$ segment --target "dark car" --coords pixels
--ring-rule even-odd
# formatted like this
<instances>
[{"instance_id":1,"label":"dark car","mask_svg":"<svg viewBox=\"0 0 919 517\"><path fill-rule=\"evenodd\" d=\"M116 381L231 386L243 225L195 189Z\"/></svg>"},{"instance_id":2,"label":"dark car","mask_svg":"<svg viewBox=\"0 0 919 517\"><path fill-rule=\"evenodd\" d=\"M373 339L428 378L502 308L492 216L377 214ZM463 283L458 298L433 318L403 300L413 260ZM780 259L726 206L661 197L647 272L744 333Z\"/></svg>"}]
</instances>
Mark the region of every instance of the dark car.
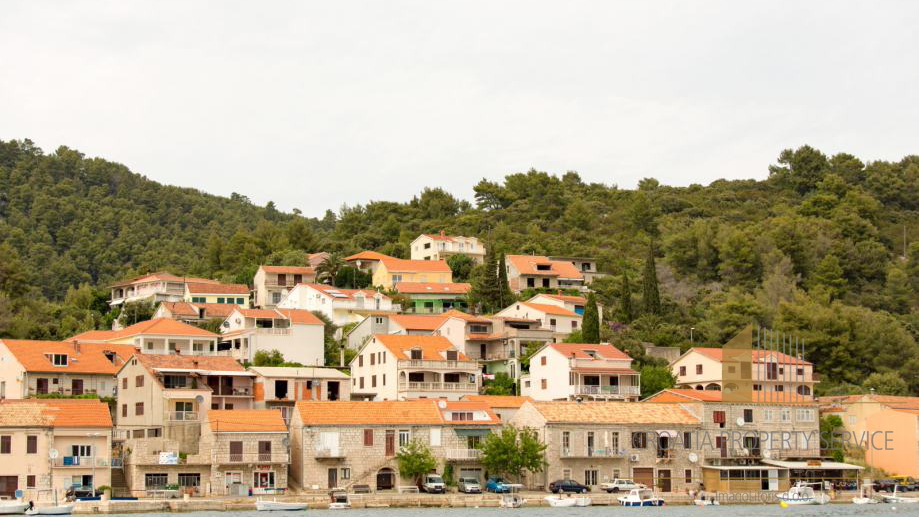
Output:
<instances>
[{"instance_id":1,"label":"dark car","mask_svg":"<svg viewBox=\"0 0 919 517\"><path fill-rule=\"evenodd\" d=\"M590 488L573 480L567 479L560 480L557 480L549 484L549 490L553 493L585 493L590 491Z\"/></svg>"}]
</instances>

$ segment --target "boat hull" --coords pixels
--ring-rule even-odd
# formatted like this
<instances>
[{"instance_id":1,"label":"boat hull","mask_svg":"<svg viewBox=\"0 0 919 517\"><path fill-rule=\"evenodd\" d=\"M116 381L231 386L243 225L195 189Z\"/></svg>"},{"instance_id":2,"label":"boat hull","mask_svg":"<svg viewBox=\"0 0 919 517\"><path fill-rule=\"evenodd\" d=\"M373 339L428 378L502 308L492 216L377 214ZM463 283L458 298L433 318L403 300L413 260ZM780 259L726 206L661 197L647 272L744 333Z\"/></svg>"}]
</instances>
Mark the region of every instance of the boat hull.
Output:
<instances>
[{"instance_id":1,"label":"boat hull","mask_svg":"<svg viewBox=\"0 0 919 517\"><path fill-rule=\"evenodd\" d=\"M0 503L0 515L24 514L29 505L28 503L18 503L8 504Z\"/></svg>"},{"instance_id":2,"label":"boat hull","mask_svg":"<svg viewBox=\"0 0 919 517\"><path fill-rule=\"evenodd\" d=\"M631 507L654 506L664 506L664 502L663 498L659 498L649 499L639 501L627 500L620 498L619 502L621 506Z\"/></svg>"},{"instance_id":3,"label":"boat hull","mask_svg":"<svg viewBox=\"0 0 919 517\"><path fill-rule=\"evenodd\" d=\"M554 496L548 496L543 498L548 502L550 506L555 507L571 507L576 506L577 501L573 498L566 498Z\"/></svg>"},{"instance_id":4,"label":"boat hull","mask_svg":"<svg viewBox=\"0 0 919 517\"><path fill-rule=\"evenodd\" d=\"M68 505L61 505L48 507L38 508L33 509L26 512L27 515L66 515L71 514L73 509L75 505L70 504Z\"/></svg>"},{"instance_id":5,"label":"boat hull","mask_svg":"<svg viewBox=\"0 0 919 517\"><path fill-rule=\"evenodd\" d=\"M305 503L284 502L268 501L256 501L256 510L261 511L301 511L307 509L307 504Z\"/></svg>"}]
</instances>

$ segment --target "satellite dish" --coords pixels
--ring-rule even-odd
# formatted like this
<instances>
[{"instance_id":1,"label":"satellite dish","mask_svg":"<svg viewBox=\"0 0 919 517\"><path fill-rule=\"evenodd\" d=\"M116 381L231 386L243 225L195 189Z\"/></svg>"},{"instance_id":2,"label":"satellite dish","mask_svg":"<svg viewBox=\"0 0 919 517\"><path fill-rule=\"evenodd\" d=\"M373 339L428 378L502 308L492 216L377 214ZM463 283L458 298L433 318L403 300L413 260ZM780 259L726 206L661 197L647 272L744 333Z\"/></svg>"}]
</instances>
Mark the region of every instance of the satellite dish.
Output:
<instances>
[{"instance_id":1,"label":"satellite dish","mask_svg":"<svg viewBox=\"0 0 919 517\"><path fill-rule=\"evenodd\" d=\"M768 459L770 459L772 455L772 453L770 449L764 449L763 448L762 453L763 458Z\"/></svg>"},{"instance_id":2,"label":"satellite dish","mask_svg":"<svg viewBox=\"0 0 919 517\"><path fill-rule=\"evenodd\" d=\"M289 439L290 438L286 437L282 439L282 444L284 447L288 447L290 443Z\"/></svg>"},{"instance_id":3,"label":"satellite dish","mask_svg":"<svg viewBox=\"0 0 919 517\"><path fill-rule=\"evenodd\" d=\"M203 396L199 394L200 395L196 395L195 399L197 403L202 403L204 402L204 398Z\"/></svg>"},{"instance_id":4,"label":"satellite dish","mask_svg":"<svg viewBox=\"0 0 919 517\"><path fill-rule=\"evenodd\" d=\"M441 400L438 401L438 405L441 409L445 409L447 405L446 402L447 401Z\"/></svg>"},{"instance_id":5,"label":"satellite dish","mask_svg":"<svg viewBox=\"0 0 919 517\"><path fill-rule=\"evenodd\" d=\"M744 418L742 417L738 417L736 421L736 422L739 427L743 427L745 423Z\"/></svg>"},{"instance_id":6,"label":"satellite dish","mask_svg":"<svg viewBox=\"0 0 919 517\"><path fill-rule=\"evenodd\" d=\"M689 453L688 458L690 462L695 463L698 461L698 455L695 453L691 453L693 452Z\"/></svg>"},{"instance_id":7,"label":"satellite dish","mask_svg":"<svg viewBox=\"0 0 919 517\"><path fill-rule=\"evenodd\" d=\"M49 451L49 458L53 460L59 457L59 451L55 448L51 448Z\"/></svg>"}]
</instances>

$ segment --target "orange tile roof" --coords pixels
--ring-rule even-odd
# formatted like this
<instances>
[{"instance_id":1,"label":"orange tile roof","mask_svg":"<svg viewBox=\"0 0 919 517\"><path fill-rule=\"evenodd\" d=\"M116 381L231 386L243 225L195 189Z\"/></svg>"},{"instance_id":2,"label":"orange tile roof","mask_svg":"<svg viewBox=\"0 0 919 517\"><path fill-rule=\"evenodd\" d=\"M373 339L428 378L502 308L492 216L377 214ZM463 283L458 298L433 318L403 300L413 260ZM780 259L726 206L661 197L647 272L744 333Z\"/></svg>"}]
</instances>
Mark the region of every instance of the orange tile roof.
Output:
<instances>
[{"instance_id":1,"label":"orange tile roof","mask_svg":"<svg viewBox=\"0 0 919 517\"><path fill-rule=\"evenodd\" d=\"M113 287L124 286L134 284L158 281L189 282L206 283L219 283L218 281L210 279L195 277L188 277L175 275L169 272L161 271L162 272L150 273L134 277L129 279L123 280L111 285Z\"/></svg>"},{"instance_id":2,"label":"orange tile roof","mask_svg":"<svg viewBox=\"0 0 919 517\"><path fill-rule=\"evenodd\" d=\"M368 251L362 251L347 257L344 259L345 261L364 260L381 260L385 258L393 258L387 255L373 251L366 250Z\"/></svg>"},{"instance_id":3,"label":"orange tile roof","mask_svg":"<svg viewBox=\"0 0 919 517\"><path fill-rule=\"evenodd\" d=\"M468 322L481 323L491 323L488 319L481 317L476 316L460 311L456 309L452 309L441 314L442 316L449 317L454 317L462 319Z\"/></svg>"},{"instance_id":4,"label":"orange tile roof","mask_svg":"<svg viewBox=\"0 0 919 517\"><path fill-rule=\"evenodd\" d=\"M259 268L268 273L293 274L311 275L315 274L315 270L313 267L305 266L285 266L263 265Z\"/></svg>"},{"instance_id":5,"label":"orange tile roof","mask_svg":"<svg viewBox=\"0 0 919 517\"><path fill-rule=\"evenodd\" d=\"M443 229L439 234L422 234L425 236L435 240L453 241L455 236L447 235Z\"/></svg>"},{"instance_id":6,"label":"orange tile roof","mask_svg":"<svg viewBox=\"0 0 919 517\"><path fill-rule=\"evenodd\" d=\"M441 283L419 282L399 282L394 285L397 292L411 294L466 294L471 288L471 284L467 283L453 283L449 282Z\"/></svg>"},{"instance_id":7,"label":"orange tile roof","mask_svg":"<svg viewBox=\"0 0 919 517\"><path fill-rule=\"evenodd\" d=\"M554 261L545 256L525 255L506 255L506 259L513 264L520 274L530 275L557 276L564 278L579 279L583 278L582 274L572 262L562 261ZM537 270L537 264L550 266L550 270Z\"/></svg>"},{"instance_id":8,"label":"orange tile roof","mask_svg":"<svg viewBox=\"0 0 919 517\"><path fill-rule=\"evenodd\" d=\"M403 315L396 314L389 316L391 320L406 329L417 330L428 330L432 331L436 329L447 319L441 315Z\"/></svg>"},{"instance_id":9,"label":"orange tile roof","mask_svg":"<svg viewBox=\"0 0 919 517\"><path fill-rule=\"evenodd\" d=\"M481 401L484 402L493 408L520 408L525 402L534 400L527 396L513 396L468 394L462 396L461 400Z\"/></svg>"},{"instance_id":10,"label":"orange tile roof","mask_svg":"<svg viewBox=\"0 0 919 517\"><path fill-rule=\"evenodd\" d=\"M392 401L298 401L295 407L305 425L366 425L423 424L443 425L443 417L434 399L420 399L418 400Z\"/></svg>"},{"instance_id":11,"label":"orange tile roof","mask_svg":"<svg viewBox=\"0 0 919 517\"><path fill-rule=\"evenodd\" d=\"M186 283L187 288L190 293L207 294L249 294L249 289L247 285L243 284L206 283Z\"/></svg>"},{"instance_id":12,"label":"orange tile roof","mask_svg":"<svg viewBox=\"0 0 919 517\"><path fill-rule=\"evenodd\" d=\"M382 295L383 299L388 299L389 297L384 294L372 289L350 289L338 288L329 285L316 283L304 283L299 285L307 286L324 294L327 296L334 298L349 299L354 298L356 294L363 293L366 298L374 298L378 293ZM343 295L343 297L333 296L333 293L337 293Z\"/></svg>"},{"instance_id":13,"label":"orange tile roof","mask_svg":"<svg viewBox=\"0 0 919 517\"><path fill-rule=\"evenodd\" d=\"M519 302L531 308L547 314L568 316L577 317L581 317L581 315L559 306L548 304L543 304L528 302Z\"/></svg>"},{"instance_id":14,"label":"orange tile roof","mask_svg":"<svg viewBox=\"0 0 919 517\"><path fill-rule=\"evenodd\" d=\"M678 405L662 403L605 402L534 401L525 403L532 405L549 423L608 424L647 424L656 425L679 424L700 424L700 419Z\"/></svg>"},{"instance_id":15,"label":"orange tile roof","mask_svg":"<svg viewBox=\"0 0 919 517\"><path fill-rule=\"evenodd\" d=\"M446 337L442 336L425 335L383 334L375 334L374 339L380 342L392 353L395 358L406 360L411 358L406 352L413 349L420 348L422 351L422 359L429 360L445 360L444 350L457 350ZM458 360L469 360L462 352L458 351Z\"/></svg>"},{"instance_id":16,"label":"orange tile roof","mask_svg":"<svg viewBox=\"0 0 919 517\"><path fill-rule=\"evenodd\" d=\"M445 260L420 260L402 259L390 257L380 259L388 271L393 272L428 272L453 273Z\"/></svg>"},{"instance_id":17,"label":"orange tile roof","mask_svg":"<svg viewBox=\"0 0 919 517\"><path fill-rule=\"evenodd\" d=\"M141 364L150 370L161 368L168 369L177 369L232 372L238 371L245 372L245 368L236 361L233 357L227 356L180 355L172 354L144 354L138 353L135 356Z\"/></svg>"},{"instance_id":18,"label":"orange tile roof","mask_svg":"<svg viewBox=\"0 0 919 517\"><path fill-rule=\"evenodd\" d=\"M292 322L298 324L324 325L323 321L310 311L301 309L276 309L279 312Z\"/></svg>"},{"instance_id":19,"label":"orange tile roof","mask_svg":"<svg viewBox=\"0 0 919 517\"><path fill-rule=\"evenodd\" d=\"M587 300L586 298L579 296L566 295L556 294L551 294L543 293L535 296L530 299L531 300L540 296L544 296L556 299L567 302L579 304L585 304Z\"/></svg>"},{"instance_id":20,"label":"orange tile roof","mask_svg":"<svg viewBox=\"0 0 919 517\"><path fill-rule=\"evenodd\" d=\"M156 318L149 320L140 322L115 332L112 338L119 338L123 337L143 334L164 335L175 335L209 337L217 337L217 335L202 328L169 318Z\"/></svg>"},{"instance_id":21,"label":"orange tile roof","mask_svg":"<svg viewBox=\"0 0 919 517\"><path fill-rule=\"evenodd\" d=\"M117 336L117 331L109 330L88 330L90 331L85 331L70 337L67 339L68 341L77 340L81 342L93 341L98 342L106 341Z\"/></svg>"},{"instance_id":22,"label":"orange tile roof","mask_svg":"<svg viewBox=\"0 0 919 517\"><path fill-rule=\"evenodd\" d=\"M315 253L307 254L307 258L311 268L314 268L326 260L326 258L331 255L327 252L319 252Z\"/></svg>"},{"instance_id":23,"label":"orange tile roof","mask_svg":"<svg viewBox=\"0 0 919 517\"><path fill-rule=\"evenodd\" d=\"M691 400L702 402L723 402L723 393L718 390L698 390L686 388L668 388L648 397L643 402L663 403L668 402L687 402ZM798 395L794 393L778 392L765 392L753 391L751 401L745 401L741 403L788 404L805 404L810 405L817 404L816 400L810 397Z\"/></svg>"},{"instance_id":24,"label":"orange tile roof","mask_svg":"<svg viewBox=\"0 0 919 517\"><path fill-rule=\"evenodd\" d=\"M752 357L754 361L761 360L770 355L774 355L779 359L779 363L784 364L795 364L810 365L810 362L797 358L776 350L752 350ZM723 349L710 347L692 347L690 351L695 350L717 361L721 362L723 357Z\"/></svg>"},{"instance_id":25,"label":"orange tile roof","mask_svg":"<svg viewBox=\"0 0 919 517\"><path fill-rule=\"evenodd\" d=\"M19 400L0 400L0 427L62 427L111 428L113 424L108 404L96 399L23 399Z\"/></svg>"},{"instance_id":26,"label":"orange tile roof","mask_svg":"<svg viewBox=\"0 0 919 517\"><path fill-rule=\"evenodd\" d=\"M105 343L78 343L79 352L72 341L45 341L0 339L0 340L27 372L61 372L114 375L121 366L137 351L133 345L117 345ZM68 356L67 366L54 366L49 358L44 354L64 354ZM104 353L108 351L116 354L114 363Z\"/></svg>"},{"instance_id":27,"label":"orange tile roof","mask_svg":"<svg viewBox=\"0 0 919 517\"><path fill-rule=\"evenodd\" d=\"M288 430L279 408L272 409L247 409L217 410L213 409L208 411L208 418L211 432L287 432Z\"/></svg>"},{"instance_id":28,"label":"orange tile roof","mask_svg":"<svg viewBox=\"0 0 919 517\"><path fill-rule=\"evenodd\" d=\"M261 318L282 319L282 315L277 312L273 309L245 309L239 308L238 312L245 317L250 318Z\"/></svg>"},{"instance_id":29,"label":"orange tile roof","mask_svg":"<svg viewBox=\"0 0 919 517\"><path fill-rule=\"evenodd\" d=\"M595 351L602 359L625 360L631 360L631 357L620 350L616 347L608 343L593 344L587 343L550 343L549 346L568 357L574 356L579 359L594 359L587 351Z\"/></svg>"},{"instance_id":30,"label":"orange tile roof","mask_svg":"<svg viewBox=\"0 0 919 517\"><path fill-rule=\"evenodd\" d=\"M198 317L199 313L199 309L203 308L205 312L204 318L213 317L226 317L239 306L231 303L201 303L197 302L193 303L189 302L161 302L161 304L173 315Z\"/></svg>"}]
</instances>

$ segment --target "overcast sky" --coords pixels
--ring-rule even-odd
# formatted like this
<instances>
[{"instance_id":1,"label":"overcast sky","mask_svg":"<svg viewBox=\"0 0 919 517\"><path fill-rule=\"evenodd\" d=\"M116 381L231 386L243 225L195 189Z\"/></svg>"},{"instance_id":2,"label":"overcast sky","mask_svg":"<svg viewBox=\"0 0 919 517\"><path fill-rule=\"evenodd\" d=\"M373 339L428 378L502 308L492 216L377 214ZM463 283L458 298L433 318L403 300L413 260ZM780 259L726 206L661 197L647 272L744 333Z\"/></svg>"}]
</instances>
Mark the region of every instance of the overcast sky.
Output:
<instances>
[{"instance_id":1,"label":"overcast sky","mask_svg":"<svg viewBox=\"0 0 919 517\"><path fill-rule=\"evenodd\" d=\"M159 182L199 188L215 194L244 193L260 206L271 199L282 209L300 208L308 216L371 200L407 200L426 186L439 186L469 200L476 181L534 168L556 173L577 170L584 179L631 188L648 175L670 184L707 183L719 178L763 178L781 149L809 143L829 153L848 151L864 159L898 159L919 150L919 2L687 1L464 1L128 2L3 1L0 17L0 139L30 138L48 152L63 144L125 165Z\"/></svg>"}]
</instances>

